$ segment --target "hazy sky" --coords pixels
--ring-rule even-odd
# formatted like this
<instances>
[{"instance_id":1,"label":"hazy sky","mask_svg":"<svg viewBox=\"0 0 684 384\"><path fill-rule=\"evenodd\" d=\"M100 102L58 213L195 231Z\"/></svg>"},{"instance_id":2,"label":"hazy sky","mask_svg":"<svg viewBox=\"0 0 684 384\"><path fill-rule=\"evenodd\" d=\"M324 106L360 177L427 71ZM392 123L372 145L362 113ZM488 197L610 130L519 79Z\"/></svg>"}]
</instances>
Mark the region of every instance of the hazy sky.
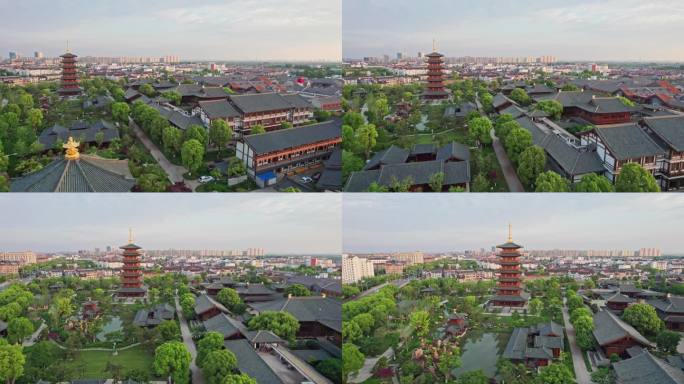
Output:
<instances>
[{"instance_id":1,"label":"hazy sky","mask_svg":"<svg viewBox=\"0 0 684 384\"><path fill-rule=\"evenodd\" d=\"M629 195L623 194L424 194L345 194L343 201L343 248L345 252L410 251L442 251L487 248L505 242L508 234L508 223L513 224L513 240L529 249L637 249L643 247L660 247L663 252L684 254L684 246L681 241L682 221L684 217L684 195L670 194Z\"/></svg>"},{"instance_id":2,"label":"hazy sky","mask_svg":"<svg viewBox=\"0 0 684 384\"><path fill-rule=\"evenodd\" d=\"M433 38L438 40L438 49L449 56L530 56L553 55L562 60L684 60L681 37L684 33L684 2L677 0L488 0L478 1L459 0L343 0L343 58L357 58L402 52L415 56L418 51L431 52Z\"/></svg>"},{"instance_id":3,"label":"hazy sky","mask_svg":"<svg viewBox=\"0 0 684 384\"><path fill-rule=\"evenodd\" d=\"M14 194L0 195L0 250L20 250L49 251L103 248L108 245L119 246L127 242L129 226L133 228L135 242L146 249L182 248L187 249L244 249L250 247L262 247L269 253L318 253L341 254L341 194L257 194Z\"/></svg>"},{"instance_id":4,"label":"hazy sky","mask_svg":"<svg viewBox=\"0 0 684 384\"><path fill-rule=\"evenodd\" d=\"M0 0L0 57L7 57L9 51L16 51L28 56L39 50L51 57L63 53L68 39L74 53L81 56L157 56L174 55L185 59L241 60L340 60L341 0L74 0Z\"/></svg>"}]
</instances>

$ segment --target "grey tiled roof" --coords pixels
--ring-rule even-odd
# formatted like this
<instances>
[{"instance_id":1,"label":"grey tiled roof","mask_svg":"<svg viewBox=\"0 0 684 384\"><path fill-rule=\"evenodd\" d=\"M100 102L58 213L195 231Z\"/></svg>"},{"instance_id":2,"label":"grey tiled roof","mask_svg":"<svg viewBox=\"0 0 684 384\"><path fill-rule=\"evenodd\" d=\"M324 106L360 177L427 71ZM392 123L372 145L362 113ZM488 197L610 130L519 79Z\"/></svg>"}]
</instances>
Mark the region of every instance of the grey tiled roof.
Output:
<instances>
[{"instance_id":1,"label":"grey tiled roof","mask_svg":"<svg viewBox=\"0 0 684 384\"><path fill-rule=\"evenodd\" d=\"M380 172L378 182L381 185L389 186L395 181L402 181L410 177L413 181L413 185L428 184L432 175L442 172L445 174L443 185L452 185L470 182L470 174L468 162L455 162L446 163L442 161L436 160L434 161L419 162L399 164L392 164L384 166Z\"/></svg>"},{"instance_id":2,"label":"grey tiled roof","mask_svg":"<svg viewBox=\"0 0 684 384\"><path fill-rule=\"evenodd\" d=\"M684 116L676 115L677 116L654 117L647 117L643 119L644 123L661 139L676 151L680 152L684 151Z\"/></svg>"},{"instance_id":3,"label":"grey tiled roof","mask_svg":"<svg viewBox=\"0 0 684 384\"><path fill-rule=\"evenodd\" d=\"M66 142L71 135L75 140L83 143L88 142L97 142L96 137L99 132L103 132L103 143L108 143L119 137L118 129L111 123L100 120L92 124L90 124L80 121L74 123L70 129L57 124L42 131L38 139L45 149L49 149L54 147L55 143L59 140Z\"/></svg>"},{"instance_id":4,"label":"grey tiled roof","mask_svg":"<svg viewBox=\"0 0 684 384\"><path fill-rule=\"evenodd\" d=\"M195 305L194 309L196 314L200 314L205 312L215 307L217 307L222 312L226 313L228 312L227 308L213 299L207 295L204 294L197 297L195 301Z\"/></svg>"},{"instance_id":5,"label":"grey tiled roof","mask_svg":"<svg viewBox=\"0 0 684 384\"><path fill-rule=\"evenodd\" d=\"M329 297L313 296L307 297L299 297L285 298L273 301L249 304L252 308L259 312L268 311L287 312L294 316L299 322L318 322L323 324L340 333L342 324L341 315L342 306L340 301Z\"/></svg>"},{"instance_id":6,"label":"grey tiled roof","mask_svg":"<svg viewBox=\"0 0 684 384\"><path fill-rule=\"evenodd\" d=\"M625 160L633 158L639 158L643 156L653 156L665 154L665 150L659 146L646 134L644 130L635 123L622 124L611 126L603 126L594 130L613 155L619 160Z\"/></svg>"},{"instance_id":7,"label":"grey tiled roof","mask_svg":"<svg viewBox=\"0 0 684 384\"><path fill-rule=\"evenodd\" d=\"M287 110L293 108L292 104L286 98L279 94L275 93L264 93L262 94L236 95L230 96L230 99L237 108L244 113L256 113L277 110Z\"/></svg>"},{"instance_id":8,"label":"grey tiled roof","mask_svg":"<svg viewBox=\"0 0 684 384\"><path fill-rule=\"evenodd\" d=\"M369 169L375 168L381 165L401 163L405 163L409 156L410 152L402 148L393 145L386 149L376 153L367 163L364 169L368 170Z\"/></svg>"},{"instance_id":9,"label":"grey tiled roof","mask_svg":"<svg viewBox=\"0 0 684 384\"><path fill-rule=\"evenodd\" d=\"M214 101L200 101L199 105L205 112L208 115L209 119L222 118L230 118L239 117L240 113L226 100L216 100Z\"/></svg>"},{"instance_id":10,"label":"grey tiled roof","mask_svg":"<svg viewBox=\"0 0 684 384\"><path fill-rule=\"evenodd\" d=\"M521 116L525 115L526 111L518 106L516 105L512 105L504 109L499 112L500 115L507 114L511 115L515 120Z\"/></svg>"},{"instance_id":11,"label":"grey tiled roof","mask_svg":"<svg viewBox=\"0 0 684 384\"><path fill-rule=\"evenodd\" d=\"M507 103L517 104L512 100L501 93L497 93L494 97L492 101L492 104L494 108L498 108L506 104Z\"/></svg>"},{"instance_id":12,"label":"grey tiled roof","mask_svg":"<svg viewBox=\"0 0 684 384\"><path fill-rule=\"evenodd\" d=\"M295 148L300 146L337 138L341 137L341 120L335 119L321 123L274 131L261 134L247 136L242 139L253 149L256 154L262 154L291 148Z\"/></svg>"},{"instance_id":13,"label":"grey tiled roof","mask_svg":"<svg viewBox=\"0 0 684 384\"><path fill-rule=\"evenodd\" d=\"M228 338L240 333L240 330L236 326L232 320L226 314L222 313L209 319L204 321L203 324L207 332L217 332L221 334L226 338Z\"/></svg>"},{"instance_id":14,"label":"grey tiled roof","mask_svg":"<svg viewBox=\"0 0 684 384\"><path fill-rule=\"evenodd\" d=\"M595 328L593 333L597 341L601 346L609 344L626 336L629 336L644 346L651 346L652 344L635 329L630 325L625 322L609 311L603 310L593 315L594 324Z\"/></svg>"},{"instance_id":15,"label":"grey tiled roof","mask_svg":"<svg viewBox=\"0 0 684 384\"><path fill-rule=\"evenodd\" d=\"M647 351L644 352L632 358L617 362L612 365L614 369L617 377L617 382L621 384L679 384L684 383L684 372L680 369L672 366L664 361L653 356Z\"/></svg>"},{"instance_id":16,"label":"grey tiled roof","mask_svg":"<svg viewBox=\"0 0 684 384\"><path fill-rule=\"evenodd\" d=\"M283 94L282 97L289 103L291 107L298 109L305 109L312 108L312 104L306 99L298 94Z\"/></svg>"},{"instance_id":17,"label":"grey tiled roof","mask_svg":"<svg viewBox=\"0 0 684 384\"><path fill-rule=\"evenodd\" d=\"M81 159L68 161L64 159L55 160L40 170L23 177L11 180L10 187L10 192L129 192L135 184L135 180L130 177L130 173L124 174L117 173L112 170L105 169L82 155ZM115 162L123 162L120 160L105 160L98 163Z\"/></svg>"},{"instance_id":18,"label":"grey tiled roof","mask_svg":"<svg viewBox=\"0 0 684 384\"><path fill-rule=\"evenodd\" d=\"M266 330L259 330L257 331L249 332L245 337L252 343L281 343L285 341L270 331Z\"/></svg>"},{"instance_id":19,"label":"grey tiled roof","mask_svg":"<svg viewBox=\"0 0 684 384\"><path fill-rule=\"evenodd\" d=\"M450 143L445 145L437 150L436 160L447 160L455 158L459 160L464 161L470 160L470 148L460 143L454 141Z\"/></svg>"},{"instance_id":20,"label":"grey tiled roof","mask_svg":"<svg viewBox=\"0 0 684 384\"><path fill-rule=\"evenodd\" d=\"M251 346L247 340L242 339L240 340L229 340L224 342L224 346L236 355L237 361L238 369L243 373L255 379L258 384L279 384L283 382L278 376L264 361Z\"/></svg>"},{"instance_id":21,"label":"grey tiled roof","mask_svg":"<svg viewBox=\"0 0 684 384\"><path fill-rule=\"evenodd\" d=\"M663 312L669 313L673 313L684 314L684 297L671 296L662 299L648 300L647 303L657 309Z\"/></svg>"},{"instance_id":22,"label":"grey tiled roof","mask_svg":"<svg viewBox=\"0 0 684 384\"><path fill-rule=\"evenodd\" d=\"M367 191L370 186L373 182L377 182L380 174L380 170L373 170L369 171L365 171L355 172L351 174L349 179L345 187L345 192L363 192Z\"/></svg>"}]
</instances>

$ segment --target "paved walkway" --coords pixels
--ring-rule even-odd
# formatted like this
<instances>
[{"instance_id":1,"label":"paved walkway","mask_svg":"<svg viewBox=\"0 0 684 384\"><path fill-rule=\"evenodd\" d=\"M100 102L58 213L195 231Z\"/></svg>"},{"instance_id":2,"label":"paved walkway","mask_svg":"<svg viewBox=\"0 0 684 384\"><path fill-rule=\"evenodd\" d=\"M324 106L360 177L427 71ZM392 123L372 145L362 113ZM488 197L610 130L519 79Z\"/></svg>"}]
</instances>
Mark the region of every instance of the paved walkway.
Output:
<instances>
[{"instance_id":1,"label":"paved walkway","mask_svg":"<svg viewBox=\"0 0 684 384\"><path fill-rule=\"evenodd\" d=\"M373 358L366 358L364 362L364 366L360 369L356 375L348 379L348 383L361 383L367 380L372 377L373 373L372 371L377 362L380 358L384 356L390 361L394 355L394 350L390 347L381 355L377 357Z\"/></svg>"},{"instance_id":2,"label":"paved walkway","mask_svg":"<svg viewBox=\"0 0 684 384\"><path fill-rule=\"evenodd\" d=\"M178 297L176 295L175 300L175 305L177 314L179 319L181 332L183 341L191 355L192 359L191 362L190 367L192 374L192 384L204 384L204 379L201 370L196 366L195 361L197 354L196 348L186 319L184 318Z\"/></svg>"},{"instance_id":3,"label":"paved walkway","mask_svg":"<svg viewBox=\"0 0 684 384\"><path fill-rule=\"evenodd\" d=\"M500 165L510 192L525 192L524 188L518 177L518 176L510 160L499 139L495 134L494 128L490 132L493 142L492 144L498 161Z\"/></svg>"},{"instance_id":4,"label":"paved walkway","mask_svg":"<svg viewBox=\"0 0 684 384\"><path fill-rule=\"evenodd\" d=\"M37 338L39 336L43 329L47 327L45 323L46 322L42 322L38 329L27 339L26 339L22 342L22 346L24 347L28 347L34 345Z\"/></svg>"},{"instance_id":5,"label":"paved walkway","mask_svg":"<svg viewBox=\"0 0 684 384\"><path fill-rule=\"evenodd\" d=\"M577 384L591 384L592 382L584 361L582 353L576 342L574 328L570 322L567 307L564 302L562 310L564 324L570 346L571 352Z\"/></svg>"},{"instance_id":6,"label":"paved walkway","mask_svg":"<svg viewBox=\"0 0 684 384\"><path fill-rule=\"evenodd\" d=\"M76 349L76 351L99 351L114 352L115 350L111 348L106 348L96 347L94 348L88 348ZM116 351L122 351L141 345L139 344L141 343L137 342L121 348L116 348ZM67 350L68 348L61 345L54 341L53 342L53 343L63 350Z\"/></svg>"},{"instance_id":7,"label":"paved walkway","mask_svg":"<svg viewBox=\"0 0 684 384\"><path fill-rule=\"evenodd\" d=\"M287 348L283 346L274 346L273 349L289 363L301 374L315 384L332 384L332 381L318 372L309 364L302 359L295 355Z\"/></svg>"},{"instance_id":8,"label":"paved walkway","mask_svg":"<svg viewBox=\"0 0 684 384\"><path fill-rule=\"evenodd\" d=\"M130 123L129 125L132 129L135 135L143 144L148 150L152 156L167 174L169 180L173 183L184 182L194 191L199 184L197 181L191 180L185 180L182 175L188 172L187 168L171 163L168 159L152 140L147 135L131 118Z\"/></svg>"}]
</instances>

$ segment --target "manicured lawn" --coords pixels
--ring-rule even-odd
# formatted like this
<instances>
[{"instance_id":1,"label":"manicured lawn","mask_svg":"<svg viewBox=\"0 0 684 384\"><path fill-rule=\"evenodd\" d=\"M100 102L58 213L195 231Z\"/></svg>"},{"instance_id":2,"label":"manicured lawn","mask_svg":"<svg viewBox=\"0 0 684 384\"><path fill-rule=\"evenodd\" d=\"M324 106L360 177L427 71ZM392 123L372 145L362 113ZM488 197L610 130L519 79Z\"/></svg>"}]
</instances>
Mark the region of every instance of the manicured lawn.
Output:
<instances>
[{"instance_id":1,"label":"manicured lawn","mask_svg":"<svg viewBox=\"0 0 684 384\"><path fill-rule=\"evenodd\" d=\"M76 378L101 379L109 378L111 375L104 371L108 362L121 366L124 372L134 369L138 369L148 372L151 378L156 377L153 367L154 354L149 352L138 346L119 352L117 356L113 356L112 352L104 351L83 351L79 353L75 360L65 360L65 366L70 367Z\"/></svg>"}]
</instances>

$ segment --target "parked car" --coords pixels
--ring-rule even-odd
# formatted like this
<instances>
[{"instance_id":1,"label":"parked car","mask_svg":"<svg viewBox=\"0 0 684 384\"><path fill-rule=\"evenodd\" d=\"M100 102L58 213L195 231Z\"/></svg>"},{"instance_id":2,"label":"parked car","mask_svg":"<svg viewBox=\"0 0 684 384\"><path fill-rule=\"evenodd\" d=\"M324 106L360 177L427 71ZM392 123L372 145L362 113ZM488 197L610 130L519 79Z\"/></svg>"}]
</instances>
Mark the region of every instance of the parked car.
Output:
<instances>
[{"instance_id":1,"label":"parked car","mask_svg":"<svg viewBox=\"0 0 684 384\"><path fill-rule=\"evenodd\" d=\"M321 176L321 172L317 172L312 175L312 179L315 181L318 181L319 180Z\"/></svg>"},{"instance_id":2,"label":"parked car","mask_svg":"<svg viewBox=\"0 0 684 384\"><path fill-rule=\"evenodd\" d=\"M215 180L213 176L205 175L207 176L202 176L197 180L201 183L207 183L211 182Z\"/></svg>"},{"instance_id":3,"label":"parked car","mask_svg":"<svg viewBox=\"0 0 684 384\"><path fill-rule=\"evenodd\" d=\"M300 178L300 181L305 184L307 184L313 182L313 179L311 177L307 176L304 176Z\"/></svg>"}]
</instances>

